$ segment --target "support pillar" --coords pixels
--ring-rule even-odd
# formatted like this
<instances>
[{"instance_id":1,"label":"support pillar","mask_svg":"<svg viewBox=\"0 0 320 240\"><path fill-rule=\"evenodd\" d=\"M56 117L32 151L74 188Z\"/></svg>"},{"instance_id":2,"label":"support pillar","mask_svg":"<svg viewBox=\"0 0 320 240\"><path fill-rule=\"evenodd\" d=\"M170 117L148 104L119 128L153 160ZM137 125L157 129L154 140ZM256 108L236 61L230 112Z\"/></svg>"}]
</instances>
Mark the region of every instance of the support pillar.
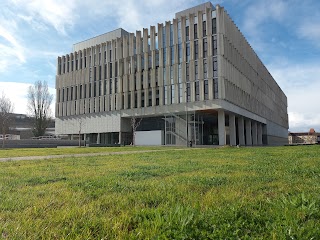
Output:
<instances>
[{"instance_id":1,"label":"support pillar","mask_svg":"<svg viewBox=\"0 0 320 240\"><path fill-rule=\"evenodd\" d=\"M98 133L97 136L97 144L100 144L100 133Z\"/></svg>"},{"instance_id":2,"label":"support pillar","mask_svg":"<svg viewBox=\"0 0 320 240\"><path fill-rule=\"evenodd\" d=\"M86 146L87 140L87 136L84 132L83 137L84 135L84 146Z\"/></svg>"},{"instance_id":3,"label":"support pillar","mask_svg":"<svg viewBox=\"0 0 320 240\"><path fill-rule=\"evenodd\" d=\"M247 119L245 122L246 126L246 144L247 146L251 146L252 145L252 141L251 128L251 120Z\"/></svg>"},{"instance_id":4,"label":"support pillar","mask_svg":"<svg viewBox=\"0 0 320 240\"><path fill-rule=\"evenodd\" d=\"M122 145L122 132L120 130L119 135L119 144Z\"/></svg>"},{"instance_id":5,"label":"support pillar","mask_svg":"<svg viewBox=\"0 0 320 240\"><path fill-rule=\"evenodd\" d=\"M225 127L225 114L224 110L219 110L218 113L218 127L219 141L219 145L222 146L226 145Z\"/></svg>"},{"instance_id":6,"label":"support pillar","mask_svg":"<svg viewBox=\"0 0 320 240\"><path fill-rule=\"evenodd\" d=\"M245 144L244 126L244 119L243 117L239 117L238 120L238 131L239 141L239 145L244 146Z\"/></svg>"},{"instance_id":7,"label":"support pillar","mask_svg":"<svg viewBox=\"0 0 320 240\"><path fill-rule=\"evenodd\" d=\"M229 116L229 121L230 137L230 144L231 146L235 146L236 144L236 130L235 119L235 115L230 113Z\"/></svg>"},{"instance_id":8,"label":"support pillar","mask_svg":"<svg viewBox=\"0 0 320 240\"><path fill-rule=\"evenodd\" d=\"M252 141L253 145L257 145L257 122L255 121L253 121L252 128Z\"/></svg>"},{"instance_id":9,"label":"support pillar","mask_svg":"<svg viewBox=\"0 0 320 240\"><path fill-rule=\"evenodd\" d=\"M258 133L258 145L262 145L263 144L262 141L262 124L260 123L258 123L258 131L257 129Z\"/></svg>"}]
</instances>

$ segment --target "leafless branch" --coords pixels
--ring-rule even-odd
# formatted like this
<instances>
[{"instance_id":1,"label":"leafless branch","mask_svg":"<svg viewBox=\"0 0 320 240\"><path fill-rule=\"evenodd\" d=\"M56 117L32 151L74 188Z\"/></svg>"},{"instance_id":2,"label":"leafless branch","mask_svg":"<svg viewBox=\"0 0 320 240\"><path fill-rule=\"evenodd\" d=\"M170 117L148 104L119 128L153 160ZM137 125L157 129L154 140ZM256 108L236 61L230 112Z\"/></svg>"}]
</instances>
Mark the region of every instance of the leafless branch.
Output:
<instances>
[{"instance_id":1,"label":"leafless branch","mask_svg":"<svg viewBox=\"0 0 320 240\"><path fill-rule=\"evenodd\" d=\"M49 93L47 82L43 81L37 81L34 85L29 87L27 96L28 100L27 106L29 114L33 117L35 118L34 129L33 131L35 136L41 136L45 134L46 128L47 128L51 118L51 113L50 106L52 102L53 98L53 95Z\"/></svg>"},{"instance_id":2,"label":"leafless branch","mask_svg":"<svg viewBox=\"0 0 320 240\"><path fill-rule=\"evenodd\" d=\"M9 98L7 98L2 92L2 96L0 98L0 128L2 136L2 148L4 148L5 140L6 137L5 136L8 131L12 121L12 113L14 109L14 105Z\"/></svg>"}]
</instances>

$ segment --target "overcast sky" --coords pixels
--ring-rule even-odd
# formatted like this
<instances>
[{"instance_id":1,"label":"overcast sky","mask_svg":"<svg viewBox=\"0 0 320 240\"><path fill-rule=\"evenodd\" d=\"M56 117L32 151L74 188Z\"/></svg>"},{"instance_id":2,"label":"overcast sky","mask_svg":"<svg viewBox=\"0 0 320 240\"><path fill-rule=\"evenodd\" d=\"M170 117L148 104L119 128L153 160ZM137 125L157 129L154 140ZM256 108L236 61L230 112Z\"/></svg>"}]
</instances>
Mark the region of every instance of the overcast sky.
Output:
<instances>
[{"instance_id":1,"label":"overcast sky","mask_svg":"<svg viewBox=\"0 0 320 240\"><path fill-rule=\"evenodd\" d=\"M0 95L2 91L15 103L15 113L26 113L26 93L28 86L38 80L46 80L54 94L57 57L71 52L73 44L115 29L120 27L131 32L173 19L175 13L206 1L166 0L32 0L0 0ZM290 131L307 131L312 127L320 133L320 1L316 0L229 0L227 1L213 1L213 5L218 4L224 7L268 69L271 74L288 97L288 107Z\"/></svg>"}]
</instances>

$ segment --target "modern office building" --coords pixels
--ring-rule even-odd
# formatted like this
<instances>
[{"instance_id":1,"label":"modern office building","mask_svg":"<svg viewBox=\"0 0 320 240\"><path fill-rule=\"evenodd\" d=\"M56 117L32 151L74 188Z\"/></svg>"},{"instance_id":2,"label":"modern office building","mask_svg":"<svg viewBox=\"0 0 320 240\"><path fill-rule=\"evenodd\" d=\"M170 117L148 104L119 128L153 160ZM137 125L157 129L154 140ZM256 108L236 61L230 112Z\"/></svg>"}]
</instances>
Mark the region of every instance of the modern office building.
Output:
<instances>
[{"instance_id":1,"label":"modern office building","mask_svg":"<svg viewBox=\"0 0 320 240\"><path fill-rule=\"evenodd\" d=\"M176 13L174 19L133 33L118 29L73 45L73 52L58 58L56 85L56 134L68 134L72 140L79 136L89 142L105 144L123 143L130 144L133 138L131 119L142 119L135 136L136 144L169 145L187 145L191 140L194 145L280 145L288 143L288 129L287 98L225 10L220 5L214 6L210 2Z\"/></svg>"}]
</instances>

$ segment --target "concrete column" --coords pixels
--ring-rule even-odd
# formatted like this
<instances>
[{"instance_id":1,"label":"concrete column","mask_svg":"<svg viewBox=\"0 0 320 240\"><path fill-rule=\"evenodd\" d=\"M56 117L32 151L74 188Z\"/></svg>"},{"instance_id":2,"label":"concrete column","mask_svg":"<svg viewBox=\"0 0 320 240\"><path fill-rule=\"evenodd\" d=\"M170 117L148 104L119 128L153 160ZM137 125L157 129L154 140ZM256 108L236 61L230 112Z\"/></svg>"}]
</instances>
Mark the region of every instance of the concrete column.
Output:
<instances>
[{"instance_id":1,"label":"concrete column","mask_svg":"<svg viewBox=\"0 0 320 240\"><path fill-rule=\"evenodd\" d=\"M86 146L87 142L87 135L85 134L83 134L84 138L84 146Z\"/></svg>"},{"instance_id":2,"label":"concrete column","mask_svg":"<svg viewBox=\"0 0 320 240\"><path fill-rule=\"evenodd\" d=\"M122 142L122 132L120 130L119 135L119 143L121 146Z\"/></svg>"},{"instance_id":3,"label":"concrete column","mask_svg":"<svg viewBox=\"0 0 320 240\"><path fill-rule=\"evenodd\" d=\"M98 133L97 136L97 144L100 144L100 133Z\"/></svg>"},{"instance_id":4,"label":"concrete column","mask_svg":"<svg viewBox=\"0 0 320 240\"><path fill-rule=\"evenodd\" d=\"M225 128L225 114L224 110L219 110L218 113L218 127L219 141L219 145L222 146L226 145Z\"/></svg>"},{"instance_id":5,"label":"concrete column","mask_svg":"<svg viewBox=\"0 0 320 240\"><path fill-rule=\"evenodd\" d=\"M257 122L255 121L253 121L252 128L252 141L253 145L257 145Z\"/></svg>"},{"instance_id":6,"label":"concrete column","mask_svg":"<svg viewBox=\"0 0 320 240\"><path fill-rule=\"evenodd\" d=\"M230 137L230 144L231 146L235 146L236 144L236 130L235 119L235 115L233 114L229 114L229 121Z\"/></svg>"},{"instance_id":7,"label":"concrete column","mask_svg":"<svg viewBox=\"0 0 320 240\"><path fill-rule=\"evenodd\" d=\"M246 144L247 146L251 146L252 145L252 141L251 128L251 120L247 119L245 122L246 126L245 125L246 129Z\"/></svg>"},{"instance_id":8,"label":"concrete column","mask_svg":"<svg viewBox=\"0 0 320 240\"><path fill-rule=\"evenodd\" d=\"M258 130L257 128L258 134L258 145L262 145L262 124L260 123L258 123Z\"/></svg>"},{"instance_id":9,"label":"concrete column","mask_svg":"<svg viewBox=\"0 0 320 240\"><path fill-rule=\"evenodd\" d=\"M244 119L243 117L239 117L238 120L238 131L239 141L239 145L244 146L245 144L244 126Z\"/></svg>"}]
</instances>

